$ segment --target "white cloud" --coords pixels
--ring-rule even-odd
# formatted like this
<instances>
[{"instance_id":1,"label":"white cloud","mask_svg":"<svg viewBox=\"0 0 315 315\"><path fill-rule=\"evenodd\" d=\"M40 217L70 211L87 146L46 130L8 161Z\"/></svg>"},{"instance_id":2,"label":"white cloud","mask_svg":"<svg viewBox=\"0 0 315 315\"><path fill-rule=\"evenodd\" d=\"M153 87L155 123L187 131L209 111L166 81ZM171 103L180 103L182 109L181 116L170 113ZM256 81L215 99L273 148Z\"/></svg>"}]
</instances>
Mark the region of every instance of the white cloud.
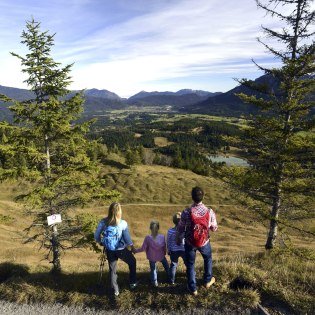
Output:
<instances>
[{"instance_id":1,"label":"white cloud","mask_svg":"<svg viewBox=\"0 0 315 315\"><path fill-rule=\"evenodd\" d=\"M83 88L85 82L84 77L93 77L88 86L105 87L117 91L124 95L136 92L135 87L144 86L149 82L193 76L200 74L226 73L231 74L235 71L251 68L256 69L250 62L251 57L260 57L264 55L263 49L254 39L259 35L260 29L256 19L261 13L256 12L256 7L252 4L251 9L251 19L246 18L248 14L240 4L246 4L250 2L244 0L228 6L220 1L212 1L201 0L197 1L183 1L173 6L138 17L121 24L110 27L97 33L88 40L79 41L71 48L75 51L79 48L82 52L76 56L80 59L76 62L90 62L74 72L76 78L74 83ZM248 61L246 65L230 66L237 60ZM72 50L65 54L72 56ZM92 64L95 57L96 62ZM233 76L238 76L235 72Z\"/></svg>"},{"instance_id":2,"label":"white cloud","mask_svg":"<svg viewBox=\"0 0 315 315\"><path fill-rule=\"evenodd\" d=\"M159 89L169 84L170 88L179 86L177 82L185 81L186 87L198 88L197 83L205 86L200 79L207 80L208 90L218 90L215 75L220 76L221 91L236 85L232 78L245 73L258 73L254 65L250 62L251 58L266 59L264 48L255 40L261 33L260 25L278 25L270 16L264 17L264 10L257 10L255 0L226 1L218 0L163 0L150 2L142 0L118 0L114 2L99 0L70 0L65 7L62 0L46 2L36 1L31 5L32 1L28 0L26 2L18 1L15 7L6 1L0 3L0 10L16 9L16 19L12 19L13 15L5 15L3 24L10 20L12 30L0 30L0 36L3 40L0 67L6 71L0 73L0 84L20 86L22 81L18 67L8 67L10 56L4 57L3 51L9 48L14 51L22 48L16 44L21 30L15 31L28 16L23 17L23 7L27 15L32 8L38 15L38 19L42 21L43 29L49 29L53 32L57 32L53 57L64 64L75 62L72 75L74 81L73 88L105 88L125 97L144 89ZM30 8L25 9L28 1Z\"/></svg>"}]
</instances>

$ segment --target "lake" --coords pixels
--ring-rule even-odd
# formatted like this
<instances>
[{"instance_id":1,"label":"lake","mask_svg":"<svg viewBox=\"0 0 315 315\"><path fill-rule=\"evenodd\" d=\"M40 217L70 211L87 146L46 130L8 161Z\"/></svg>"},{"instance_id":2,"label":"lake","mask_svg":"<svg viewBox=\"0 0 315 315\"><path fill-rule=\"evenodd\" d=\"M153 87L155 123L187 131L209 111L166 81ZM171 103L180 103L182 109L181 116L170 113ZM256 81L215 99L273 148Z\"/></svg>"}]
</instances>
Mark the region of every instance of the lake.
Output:
<instances>
[{"instance_id":1,"label":"lake","mask_svg":"<svg viewBox=\"0 0 315 315\"><path fill-rule=\"evenodd\" d=\"M248 162L244 159L238 158L239 157L230 156L212 155L211 155L207 157L213 162L225 162L227 166L235 165L238 166L249 166Z\"/></svg>"}]
</instances>

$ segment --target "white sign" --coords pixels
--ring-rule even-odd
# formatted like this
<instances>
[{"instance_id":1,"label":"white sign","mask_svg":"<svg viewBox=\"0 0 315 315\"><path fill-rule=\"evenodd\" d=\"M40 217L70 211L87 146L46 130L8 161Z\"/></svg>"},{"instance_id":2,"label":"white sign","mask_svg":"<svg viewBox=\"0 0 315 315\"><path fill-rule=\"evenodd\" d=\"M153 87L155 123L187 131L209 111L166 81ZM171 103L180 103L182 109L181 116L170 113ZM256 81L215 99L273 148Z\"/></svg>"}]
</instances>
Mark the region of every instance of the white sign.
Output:
<instances>
[{"instance_id":1,"label":"white sign","mask_svg":"<svg viewBox=\"0 0 315 315\"><path fill-rule=\"evenodd\" d=\"M48 225L49 226L50 226L57 223L61 223L62 221L61 219L61 215L59 214L55 214L47 217Z\"/></svg>"}]
</instances>

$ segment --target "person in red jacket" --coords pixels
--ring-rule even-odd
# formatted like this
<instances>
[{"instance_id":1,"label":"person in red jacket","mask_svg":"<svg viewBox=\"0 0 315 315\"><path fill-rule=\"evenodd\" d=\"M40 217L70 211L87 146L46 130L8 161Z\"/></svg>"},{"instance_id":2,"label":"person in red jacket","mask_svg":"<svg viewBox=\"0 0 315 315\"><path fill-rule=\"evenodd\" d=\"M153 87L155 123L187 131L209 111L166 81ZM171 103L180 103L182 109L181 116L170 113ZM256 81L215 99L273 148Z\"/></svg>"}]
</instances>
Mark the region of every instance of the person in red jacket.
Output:
<instances>
[{"instance_id":1,"label":"person in red jacket","mask_svg":"<svg viewBox=\"0 0 315 315\"><path fill-rule=\"evenodd\" d=\"M218 227L215 214L211 208L207 208L202 202L204 195L203 190L199 187L194 187L191 193L193 204L182 212L180 221L177 228L177 241L179 245L181 241L185 237L185 251L186 271L188 283L188 290L195 296L198 294L195 275L195 267L196 251L198 250L202 255L204 262L204 285L207 289L215 282L215 278L212 275L212 252L209 237L209 231L216 231Z\"/></svg>"}]
</instances>

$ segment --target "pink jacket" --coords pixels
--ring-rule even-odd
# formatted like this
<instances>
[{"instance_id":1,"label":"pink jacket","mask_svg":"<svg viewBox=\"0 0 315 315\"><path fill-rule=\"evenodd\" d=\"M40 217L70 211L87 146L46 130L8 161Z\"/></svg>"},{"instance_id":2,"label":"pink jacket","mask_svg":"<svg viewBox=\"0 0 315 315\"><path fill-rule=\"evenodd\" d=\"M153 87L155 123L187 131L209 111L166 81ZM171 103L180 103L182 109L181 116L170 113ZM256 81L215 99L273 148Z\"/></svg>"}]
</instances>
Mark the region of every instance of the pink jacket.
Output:
<instances>
[{"instance_id":1,"label":"pink jacket","mask_svg":"<svg viewBox=\"0 0 315 315\"><path fill-rule=\"evenodd\" d=\"M166 247L165 236L161 234L158 234L155 239L150 235L146 236L142 245L138 250L137 248L136 253L144 251L146 252L146 256L149 261L155 262L160 261L165 257L166 253Z\"/></svg>"}]
</instances>

